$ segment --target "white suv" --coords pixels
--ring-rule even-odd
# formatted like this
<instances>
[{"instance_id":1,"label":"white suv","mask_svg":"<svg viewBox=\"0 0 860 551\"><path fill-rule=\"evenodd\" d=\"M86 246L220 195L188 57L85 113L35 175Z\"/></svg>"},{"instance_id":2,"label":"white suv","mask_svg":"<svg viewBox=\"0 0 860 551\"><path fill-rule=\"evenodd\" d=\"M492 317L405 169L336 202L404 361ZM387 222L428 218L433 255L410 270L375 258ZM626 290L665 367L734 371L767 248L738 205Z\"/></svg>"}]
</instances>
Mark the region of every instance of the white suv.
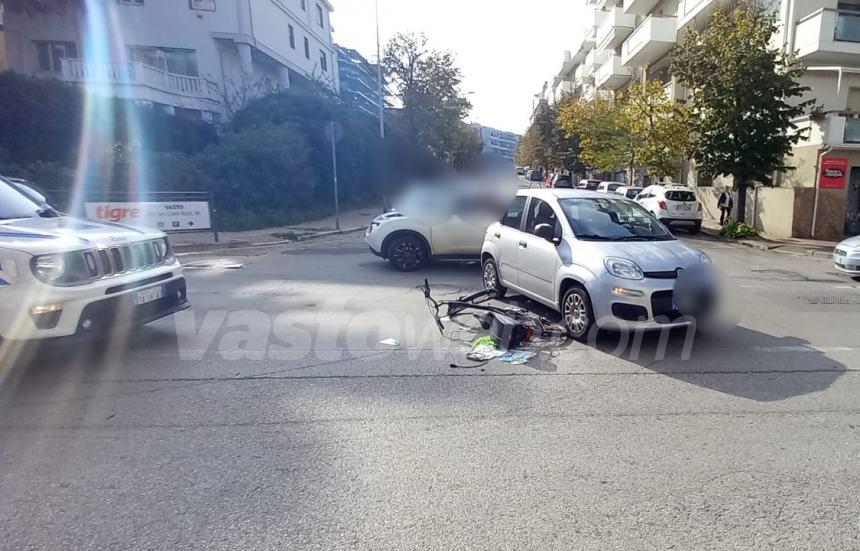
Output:
<instances>
[{"instance_id":1,"label":"white suv","mask_svg":"<svg viewBox=\"0 0 860 551\"><path fill-rule=\"evenodd\" d=\"M636 198L637 202L643 206L664 224L668 226L677 225L682 225L694 234L700 231L702 223L702 205L697 199L694 193L688 187L675 184L658 184L649 186L643 189Z\"/></svg>"},{"instance_id":2,"label":"white suv","mask_svg":"<svg viewBox=\"0 0 860 551\"><path fill-rule=\"evenodd\" d=\"M489 223L485 220L466 219L455 214L437 222L423 221L416 220L396 211L390 211L373 219L366 230L365 239L373 254L388 260L395 269L402 271L414 271L420 269L434 259L441 260L478 260L485 231Z\"/></svg>"},{"instance_id":3,"label":"white suv","mask_svg":"<svg viewBox=\"0 0 860 551\"><path fill-rule=\"evenodd\" d=\"M186 283L165 233L111 224L96 223L65 216L36 201L0 177L0 339L22 340L94 333L107 333L126 326L146 323L187 308Z\"/></svg>"}]
</instances>

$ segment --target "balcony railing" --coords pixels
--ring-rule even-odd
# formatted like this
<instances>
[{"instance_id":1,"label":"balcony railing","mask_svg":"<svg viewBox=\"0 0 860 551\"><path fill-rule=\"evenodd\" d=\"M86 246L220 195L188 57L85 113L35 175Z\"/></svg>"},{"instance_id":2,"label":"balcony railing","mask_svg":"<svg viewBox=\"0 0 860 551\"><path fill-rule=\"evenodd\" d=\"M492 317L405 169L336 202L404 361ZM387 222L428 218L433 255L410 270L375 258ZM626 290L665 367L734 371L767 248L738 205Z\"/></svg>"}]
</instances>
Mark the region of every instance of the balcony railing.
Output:
<instances>
[{"instance_id":1,"label":"balcony railing","mask_svg":"<svg viewBox=\"0 0 860 551\"><path fill-rule=\"evenodd\" d=\"M643 66L651 63L661 58L670 51L676 42L677 30L677 19L673 17L661 17L652 15L646 18L627 39L622 46L622 58L623 64L629 67Z\"/></svg>"},{"instance_id":2,"label":"balcony railing","mask_svg":"<svg viewBox=\"0 0 860 551\"><path fill-rule=\"evenodd\" d=\"M208 87L202 78L172 73L139 62L121 63L90 63L72 59L62 59L62 77L64 81L99 84L106 84L120 87L125 86L146 86L167 93L185 96L198 97L210 97Z\"/></svg>"},{"instance_id":3,"label":"balcony railing","mask_svg":"<svg viewBox=\"0 0 860 551\"><path fill-rule=\"evenodd\" d=\"M849 11L842 11L830 9L819 9L798 21L795 34L795 46L798 52L798 56L804 59L822 63L845 64L853 64L860 53L860 13Z\"/></svg>"},{"instance_id":4,"label":"balcony railing","mask_svg":"<svg viewBox=\"0 0 860 551\"><path fill-rule=\"evenodd\" d=\"M597 29L596 34L596 48L603 50L615 49L619 45L632 33L635 26L635 15L625 14L620 7L615 7L607 11L602 22Z\"/></svg>"},{"instance_id":5,"label":"balcony railing","mask_svg":"<svg viewBox=\"0 0 860 551\"><path fill-rule=\"evenodd\" d=\"M606 61L598 68L595 74L595 85L600 88L608 90L616 90L622 87L629 82L632 75L631 69L622 65L620 56L612 53L607 56Z\"/></svg>"}]
</instances>

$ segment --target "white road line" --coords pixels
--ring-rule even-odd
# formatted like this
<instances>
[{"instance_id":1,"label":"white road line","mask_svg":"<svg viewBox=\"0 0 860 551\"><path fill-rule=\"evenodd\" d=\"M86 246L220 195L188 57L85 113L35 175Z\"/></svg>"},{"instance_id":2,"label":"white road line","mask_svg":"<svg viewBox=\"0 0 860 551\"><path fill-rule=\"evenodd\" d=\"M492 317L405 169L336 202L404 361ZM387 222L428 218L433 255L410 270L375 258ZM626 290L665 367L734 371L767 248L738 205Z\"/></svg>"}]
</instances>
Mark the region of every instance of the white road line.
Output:
<instances>
[{"instance_id":1,"label":"white road line","mask_svg":"<svg viewBox=\"0 0 860 551\"><path fill-rule=\"evenodd\" d=\"M758 352L774 352L778 353L793 352L819 353L838 352L850 352L858 349L858 347L819 346L794 346L789 345L785 346L756 346L752 349Z\"/></svg>"}]
</instances>

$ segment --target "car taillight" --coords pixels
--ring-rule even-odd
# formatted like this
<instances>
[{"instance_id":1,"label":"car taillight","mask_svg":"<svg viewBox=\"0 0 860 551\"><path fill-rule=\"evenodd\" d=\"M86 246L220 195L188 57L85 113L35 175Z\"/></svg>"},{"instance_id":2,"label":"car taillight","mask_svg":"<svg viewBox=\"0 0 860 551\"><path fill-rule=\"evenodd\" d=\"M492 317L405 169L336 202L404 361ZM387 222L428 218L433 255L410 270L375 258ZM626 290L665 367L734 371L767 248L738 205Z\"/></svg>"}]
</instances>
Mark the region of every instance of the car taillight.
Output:
<instances>
[{"instance_id":1,"label":"car taillight","mask_svg":"<svg viewBox=\"0 0 860 551\"><path fill-rule=\"evenodd\" d=\"M703 206L701 202L698 202L698 210L700 213L703 209Z\"/></svg>"},{"instance_id":2,"label":"car taillight","mask_svg":"<svg viewBox=\"0 0 860 551\"><path fill-rule=\"evenodd\" d=\"M658 205L661 210L667 210L666 202L662 200L660 200L659 202L658 200Z\"/></svg>"}]
</instances>

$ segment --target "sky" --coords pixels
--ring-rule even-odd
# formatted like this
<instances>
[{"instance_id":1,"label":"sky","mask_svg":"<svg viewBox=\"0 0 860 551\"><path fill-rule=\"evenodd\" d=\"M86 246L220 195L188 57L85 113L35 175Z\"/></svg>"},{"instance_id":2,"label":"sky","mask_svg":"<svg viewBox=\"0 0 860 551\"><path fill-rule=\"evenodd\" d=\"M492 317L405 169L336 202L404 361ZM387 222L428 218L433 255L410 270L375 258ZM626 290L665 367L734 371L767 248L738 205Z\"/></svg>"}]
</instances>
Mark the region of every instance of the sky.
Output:
<instances>
[{"instance_id":1,"label":"sky","mask_svg":"<svg viewBox=\"0 0 860 551\"><path fill-rule=\"evenodd\" d=\"M402 31L423 32L428 36L430 47L453 51L464 78L462 88L473 104L469 121L522 134L528 126L534 95L539 92L543 82L552 78L561 67L565 50L575 49L582 37L585 8L582 0L379 0L381 38L383 45L394 33ZM374 14L374 0L332 0L335 10L332 16L334 39L338 44L356 49L370 61L376 60L376 36Z\"/></svg>"}]
</instances>

